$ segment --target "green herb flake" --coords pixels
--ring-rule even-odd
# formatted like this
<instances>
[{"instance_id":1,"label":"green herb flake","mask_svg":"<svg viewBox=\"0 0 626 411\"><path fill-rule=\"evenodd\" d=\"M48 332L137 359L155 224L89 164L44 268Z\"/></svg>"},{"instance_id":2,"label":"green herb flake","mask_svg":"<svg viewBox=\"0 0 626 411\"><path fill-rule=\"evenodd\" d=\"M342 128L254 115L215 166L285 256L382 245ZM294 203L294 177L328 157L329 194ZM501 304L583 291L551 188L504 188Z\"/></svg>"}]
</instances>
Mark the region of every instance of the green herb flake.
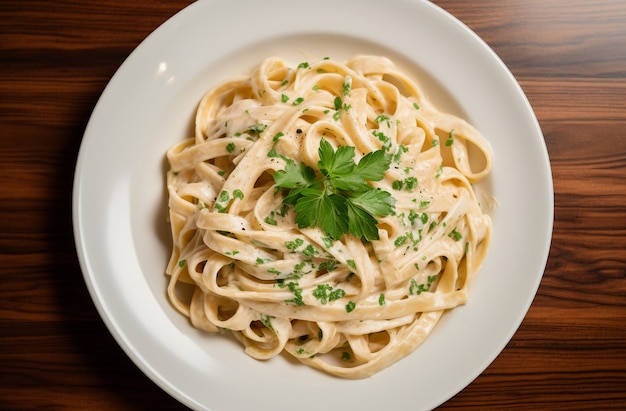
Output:
<instances>
[{"instance_id":1,"label":"green herb flake","mask_svg":"<svg viewBox=\"0 0 626 411\"><path fill-rule=\"evenodd\" d=\"M408 191L410 191L414 189L418 186L418 181L416 177L407 177L409 178L405 179L405 189Z\"/></svg>"},{"instance_id":2,"label":"green herb flake","mask_svg":"<svg viewBox=\"0 0 626 411\"><path fill-rule=\"evenodd\" d=\"M266 124L258 123L248 127L249 132L253 134L261 134L267 127L267 125Z\"/></svg>"},{"instance_id":3,"label":"green herb flake","mask_svg":"<svg viewBox=\"0 0 626 411\"><path fill-rule=\"evenodd\" d=\"M454 142L454 135L453 137L454 130L451 130L449 133L448 137L445 143L446 146L451 146Z\"/></svg>"},{"instance_id":4,"label":"green herb flake","mask_svg":"<svg viewBox=\"0 0 626 411\"><path fill-rule=\"evenodd\" d=\"M409 287L409 295L419 295L424 292L430 291L430 289L433 283L437 278L437 275L427 276L427 283L418 284L415 279L411 279Z\"/></svg>"},{"instance_id":5,"label":"green herb flake","mask_svg":"<svg viewBox=\"0 0 626 411\"><path fill-rule=\"evenodd\" d=\"M386 304L385 297L386 296L382 293L379 294L378 302L379 306L382 306Z\"/></svg>"},{"instance_id":6,"label":"green herb flake","mask_svg":"<svg viewBox=\"0 0 626 411\"><path fill-rule=\"evenodd\" d=\"M459 242L462 238L462 234L457 231L455 227L448 235L451 238L455 241Z\"/></svg>"},{"instance_id":7,"label":"green herb flake","mask_svg":"<svg viewBox=\"0 0 626 411\"><path fill-rule=\"evenodd\" d=\"M294 294L294 298L292 299L285 300L285 302L290 303L294 303L298 306L303 306L304 304L303 298L302 295L302 288L300 288L298 283L294 282L290 282L286 284L286 287Z\"/></svg>"},{"instance_id":8,"label":"green herb flake","mask_svg":"<svg viewBox=\"0 0 626 411\"><path fill-rule=\"evenodd\" d=\"M443 172L443 165L440 165L438 169L437 170L435 177L436 178L440 178Z\"/></svg>"},{"instance_id":9,"label":"green herb flake","mask_svg":"<svg viewBox=\"0 0 626 411\"><path fill-rule=\"evenodd\" d=\"M295 240L285 242L284 244L287 249L292 252L296 252L296 250L304 244L304 240L300 238L296 238Z\"/></svg>"},{"instance_id":10,"label":"green herb flake","mask_svg":"<svg viewBox=\"0 0 626 411\"><path fill-rule=\"evenodd\" d=\"M337 96L334 99L334 106L335 110L340 110L342 107L343 102L342 101L341 97Z\"/></svg>"},{"instance_id":11,"label":"green herb flake","mask_svg":"<svg viewBox=\"0 0 626 411\"><path fill-rule=\"evenodd\" d=\"M319 254L319 253L315 248L313 245L310 244L306 246L302 253L306 256L311 257Z\"/></svg>"},{"instance_id":12,"label":"green herb flake","mask_svg":"<svg viewBox=\"0 0 626 411\"><path fill-rule=\"evenodd\" d=\"M345 78L343 85L343 94L344 96L348 96L350 94L351 88L351 79L348 77Z\"/></svg>"},{"instance_id":13,"label":"green herb flake","mask_svg":"<svg viewBox=\"0 0 626 411\"><path fill-rule=\"evenodd\" d=\"M219 195L219 202L224 203L229 201L230 200L230 196L227 190L222 190Z\"/></svg>"},{"instance_id":14,"label":"green herb flake","mask_svg":"<svg viewBox=\"0 0 626 411\"><path fill-rule=\"evenodd\" d=\"M233 192L233 198L236 198L242 200L244 199L244 195L243 191L239 189L235 189Z\"/></svg>"},{"instance_id":15,"label":"green herb flake","mask_svg":"<svg viewBox=\"0 0 626 411\"><path fill-rule=\"evenodd\" d=\"M269 225L276 226L278 225L277 220L272 216L274 215L269 215L264 218L264 222Z\"/></svg>"},{"instance_id":16,"label":"green herb flake","mask_svg":"<svg viewBox=\"0 0 626 411\"><path fill-rule=\"evenodd\" d=\"M399 163L401 158L403 154L407 153L409 149L408 147L404 145L400 145L397 150L397 151L394 156L393 159L394 162ZM405 168L405 173L408 173L411 169L409 168Z\"/></svg>"},{"instance_id":17,"label":"green herb flake","mask_svg":"<svg viewBox=\"0 0 626 411\"><path fill-rule=\"evenodd\" d=\"M325 270L327 272L332 272L337 266L338 262L335 260L330 260L320 263L318 268L321 270Z\"/></svg>"},{"instance_id":18,"label":"green herb flake","mask_svg":"<svg viewBox=\"0 0 626 411\"><path fill-rule=\"evenodd\" d=\"M346 312L350 313L351 312L356 308L356 306L355 302L351 301L350 301L346 304L345 308Z\"/></svg>"},{"instance_id":19,"label":"green herb flake","mask_svg":"<svg viewBox=\"0 0 626 411\"><path fill-rule=\"evenodd\" d=\"M262 314L261 313L260 318L261 323L269 329L273 331L274 331L274 329L272 325L272 319L276 319L274 318L276 317L272 316Z\"/></svg>"},{"instance_id":20,"label":"green herb flake","mask_svg":"<svg viewBox=\"0 0 626 411\"><path fill-rule=\"evenodd\" d=\"M406 241L408 236L402 235L400 236L399 236L395 239L394 244L395 247L399 247L403 245Z\"/></svg>"},{"instance_id":21,"label":"green herb flake","mask_svg":"<svg viewBox=\"0 0 626 411\"><path fill-rule=\"evenodd\" d=\"M184 267L186 263L186 259L182 259L178 261L178 266L182 268L183 267Z\"/></svg>"},{"instance_id":22,"label":"green herb flake","mask_svg":"<svg viewBox=\"0 0 626 411\"><path fill-rule=\"evenodd\" d=\"M385 122L388 128L389 126L390 128L390 117L386 115L378 115L375 119L376 123L380 124L381 123Z\"/></svg>"},{"instance_id":23,"label":"green herb flake","mask_svg":"<svg viewBox=\"0 0 626 411\"><path fill-rule=\"evenodd\" d=\"M328 303L339 299L345 297L345 291L339 288L335 289L329 284L318 284L315 290L313 290L312 295L323 305Z\"/></svg>"}]
</instances>

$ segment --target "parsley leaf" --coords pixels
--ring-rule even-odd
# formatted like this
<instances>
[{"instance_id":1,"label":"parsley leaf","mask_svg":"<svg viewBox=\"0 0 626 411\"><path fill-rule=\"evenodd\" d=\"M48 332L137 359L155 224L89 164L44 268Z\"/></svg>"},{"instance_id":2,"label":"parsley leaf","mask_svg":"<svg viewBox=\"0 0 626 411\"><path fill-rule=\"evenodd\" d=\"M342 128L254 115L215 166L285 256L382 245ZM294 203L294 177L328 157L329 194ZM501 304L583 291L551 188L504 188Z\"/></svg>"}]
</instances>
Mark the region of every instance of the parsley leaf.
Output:
<instances>
[{"instance_id":1,"label":"parsley leaf","mask_svg":"<svg viewBox=\"0 0 626 411\"><path fill-rule=\"evenodd\" d=\"M335 152L328 140L322 139L320 142L320 146L318 151L320 159L318 166L324 176L337 178L349 176L357 166L353 160L355 151L355 148L351 146L341 146Z\"/></svg>"},{"instance_id":2,"label":"parsley leaf","mask_svg":"<svg viewBox=\"0 0 626 411\"><path fill-rule=\"evenodd\" d=\"M369 241L374 240L379 238L378 234L378 230L376 226L377 220L371 215L361 208L357 207L350 200L348 203L348 231L352 233L359 238L364 238Z\"/></svg>"},{"instance_id":3,"label":"parsley leaf","mask_svg":"<svg viewBox=\"0 0 626 411\"><path fill-rule=\"evenodd\" d=\"M322 139L318 151L320 159L317 165L319 174L310 166L303 164L297 164L291 159L284 157L286 164L284 170L279 170L273 175L277 188L287 190L282 203L294 205L296 213L295 221L300 228L311 227L319 227L334 239L339 239L343 234L351 233L357 237L369 241L379 239L376 217L383 217L394 212L395 200L388 192L372 187L367 181L380 181L391 164L391 157L383 150L374 151L364 156L357 165L354 159L356 148L349 146L341 146L335 150L327 140Z\"/></svg>"},{"instance_id":4,"label":"parsley leaf","mask_svg":"<svg viewBox=\"0 0 626 411\"><path fill-rule=\"evenodd\" d=\"M389 192L379 189L371 189L357 194L350 197L349 201L353 206L357 207L374 216L381 217L391 214L394 210L395 199L391 195Z\"/></svg>"},{"instance_id":5,"label":"parsley leaf","mask_svg":"<svg viewBox=\"0 0 626 411\"><path fill-rule=\"evenodd\" d=\"M379 181L383 179L385 173L389 167L391 162L391 157L383 150L378 150L365 155L359 162L355 171L359 176L365 180L374 181Z\"/></svg>"},{"instance_id":6,"label":"parsley leaf","mask_svg":"<svg viewBox=\"0 0 626 411\"><path fill-rule=\"evenodd\" d=\"M346 216L346 201L343 196L336 194L329 195L323 191L312 189L306 189L301 191L301 197L295 205L296 216L295 220L299 228L308 227L320 227L330 236L337 239L348 231L348 222Z\"/></svg>"},{"instance_id":7,"label":"parsley leaf","mask_svg":"<svg viewBox=\"0 0 626 411\"><path fill-rule=\"evenodd\" d=\"M277 186L284 188L290 188L290 189L307 186L315 181L315 173L313 169L305 164L304 163L298 164L291 160L286 162L285 169L277 171L273 176Z\"/></svg>"},{"instance_id":8,"label":"parsley leaf","mask_svg":"<svg viewBox=\"0 0 626 411\"><path fill-rule=\"evenodd\" d=\"M334 301L344 297L345 295L345 291L339 288L335 289L329 284L318 284L315 290L313 290L312 295L317 299L324 305L328 302Z\"/></svg>"}]
</instances>

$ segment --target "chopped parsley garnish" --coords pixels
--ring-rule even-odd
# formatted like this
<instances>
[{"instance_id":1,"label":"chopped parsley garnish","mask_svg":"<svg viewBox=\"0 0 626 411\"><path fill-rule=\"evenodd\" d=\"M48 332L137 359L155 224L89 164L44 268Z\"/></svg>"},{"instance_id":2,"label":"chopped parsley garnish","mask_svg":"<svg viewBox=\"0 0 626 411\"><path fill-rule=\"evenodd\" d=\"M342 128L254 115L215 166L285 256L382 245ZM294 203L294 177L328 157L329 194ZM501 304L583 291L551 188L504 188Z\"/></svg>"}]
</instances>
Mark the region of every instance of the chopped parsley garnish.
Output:
<instances>
[{"instance_id":1,"label":"chopped parsley garnish","mask_svg":"<svg viewBox=\"0 0 626 411\"><path fill-rule=\"evenodd\" d=\"M350 110L351 106L351 105L347 104L342 101L341 97L337 96L336 96L333 101L334 107L336 111L333 116L333 119L337 121L341 116L341 110L346 111Z\"/></svg>"},{"instance_id":2,"label":"chopped parsley garnish","mask_svg":"<svg viewBox=\"0 0 626 411\"><path fill-rule=\"evenodd\" d=\"M405 189L408 191L410 191L416 188L418 184L418 181L416 177L407 177L409 178L405 179Z\"/></svg>"},{"instance_id":3,"label":"chopped parsley garnish","mask_svg":"<svg viewBox=\"0 0 626 411\"><path fill-rule=\"evenodd\" d=\"M304 240L300 238L296 238L295 240L285 242L285 247L292 252L296 252L296 250L304 244Z\"/></svg>"},{"instance_id":4,"label":"chopped parsley garnish","mask_svg":"<svg viewBox=\"0 0 626 411\"><path fill-rule=\"evenodd\" d=\"M451 130L449 133L448 139L446 140L445 145L447 146L451 146L454 142L454 135L453 137L454 130Z\"/></svg>"},{"instance_id":5,"label":"chopped parsley garnish","mask_svg":"<svg viewBox=\"0 0 626 411\"><path fill-rule=\"evenodd\" d=\"M395 247L399 247L405 243L407 239L408 238L404 235L400 235L402 236L399 236L395 239L394 244Z\"/></svg>"},{"instance_id":6,"label":"chopped parsley garnish","mask_svg":"<svg viewBox=\"0 0 626 411\"><path fill-rule=\"evenodd\" d=\"M440 178L443 171L443 165L440 165L437 170L435 177L436 178Z\"/></svg>"},{"instance_id":7,"label":"chopped parsley garnish","mask_svg":"<svg viewBox=\"0 0 626 411\"><path fill-rule=\"evenodd\" d=\"M330 260L320 263L318 268L321 270L325 270L328 272L332 272L337 266L338 262L335 260Z\"/></svg>"},{"instance_id":8,"label":"chopped parsley garnish","mask_svg":"<svg viewBox=\"0 0 626 411\"><path fill-rule=\"evenodd\" d=\"M386 115L380 115L375 118L376 123L381 124L379 123L385 122L388 128L389 126L390 128L390 117Z\"/></svg>"},{"instance_id":9,"label":"chopped parsley garnish","mask_svg":"<svg viewBox=\"0 0 626 411\"><path fill-rule=\"evenodd\" d=\"M233 192L233 198L244 199L244 195L243 191L239 189L235 189Z\"/></svg>"},{"instance_id":10,"label":"chopped parsley garnish","mask_svg":"<svg viewBox=\"0 0 626 411\"><path fill-rule=\"evenodd\" d=\"M409 148L408 147L404 145L399 145L397 151L394 156L393 159L394 162L400 162L400 160L403 154L408 152ZM411 169L406 169L405 172L409 171Z\"/></svg>"},{"instance_id":11,"label":"chopped parsley garnish","mask_svg":"<svg viewBox=\"0 0 626 411\"><path fill-rule=\"evenodd\" d=\"M286 287L294 294L294 298L286 300L285 301L285 302L290 303L290 302L294 303L298 306L303 306L304 304L303 298L302 295L302 288L300 288L298 283L296 282L290 282L286 284L280 284L281 287Z\"/></svg>"},{"instance_id":12,"label":"chopped parsley garnish","mask_svg":"<svg viewBox=\"0 0 626 411\"><path fill-rule=\"evenodd\" d=\"M219 197L219 201L222 202L227 202L230 200L230 196L228 192L229 191L223 190L220 193Z\"/></svg>"},{"instance_id":13,"label":"chopped parsley garnish","mask_svg":"<svg viewBox=\"0 0 626 411\"><path fill-rule=\"evenodd\" d=\"M437 279L437 275L431 275L433 276L428 276L426 284L418 284L416 280L415 279L411 279L409 287L409 294L412 295L420 295L421 293L429 291L431 287L433 282Z\"/></svg>"},{"instance_id":14,"label":"chopped parsley garnish","mask_svg":"<svg viewBox=\"0 0 626 411\"><path fill-rule=\"evenodd\" d=\"M328 284L319 284L316 288L311 294L324 305L328 302L334 301L344 297L345 295L345 291L339 288L335 289L330 285Z\"/></svg>"},{"instance_id":15,"label":"chopped parsley garnish","mask_svg":"<svg viewBox=\"0 0 626 411\"><path fill-rule=\"evenodd\" d=\"M457 231L455 227L448 235L449 237L456 241L460 241L462 238L462 234Z\"/></svg>"},{"instance_id":16,"label":"chopped parsley garnish","mask_svg":"<svg viewBox=\"0 0 626 411\"><path fill-rule=\"evenodd\" d=\"M316 248L312 245L310 244L301 252L306 256L311 257L316 255L320 253L315 249Z\"/></svg>"},{"instance_id":17,"label":"chopped parsley garnish","mask_svg":"<svg viewBox=\"0 0 626 411\"><path fill-rule=\"evenodd\" d=\"M339 239L342 235L350 233L367 241L379 239L376 217L387 216L394 211L395 199L386 191L372 187L367 181L380 181L389 167L391 159L382 149L366 154L357 164L354 160L355 148L351 146L341 146L335 151L329 142L322 138L318 151L320 158L318 163L319 175L310 167L302 163L297 165L292 159L286 159L285 169L277 171L273 176L278 188L286 190L285 203L294 205L296 213L295 221L299 228L320 227L333 239Z\"/></svg>"},{"instance_id":18,"label":"chopped parsley garnish","mask_svg":"<svg viewBox=\"0 0 626 411\"><path fill-rule=\"evenodd\" d=\"M276 318L275 317L262 314L260 316L260 320L263 325L264 325L269 329L273 331L274 331L274 329L272 325L272 319Z\"/></svg>"},{"instance_id":19,"label":"chopped parsley garnish","mask_svg":"<svg viewBox=\"0 0 626 411\"><path fill-rule=\"evenodd\" d=\"M379 306L382 306L386 304L385 295L382 293L380 293L378 300L378 301Z\"/></svg>"},{"instance_id":20,"label":"chopped parsley garnish","mask_svg":"<svg viewBox=\"0 0 626 411\"><path fill-rule=\"evenodd\" d=\"M258 123L248 127L249 132L253 134L259 134L263 132L267 127L267 125L265 124Z\"/></svg>"},{"instance_id":21,"label":"chopped parsley garnish","mask_svg":"<svg viewBox=\"0 0 626 411\"><path fill-rule=\"evenodd\" d=\"M272 214L267 216L264 218L264 222L269 225L276 226L278 225L278 223L276 219L274 218L273 213Z\"/></svg>"},{"instance_id":22,"label":"chopped parsley garnish","mask_svg":"<svg viewBox=\"0 0 626 411\"><path fill-rule=\"evenodd\" d=\"M344 96L348 96L350 94L351 86L351 80L348 76L344 81L343 86L343 94Z\"/></svg>"},{"instance_id":23,"label":"chopped parsley garnish","mask_svg":"<svg viewBox=\"0 0 626 411\"><path fill-rule=\"evenodd\" d=\"M346 304L345 308L346 312L350 313L351 312L356 308L356 304L352 301L350 301Z\"/></svg>"},{"instance_id":24,"label":"chopped parsley garnish","mask_svg":"<svg viewBox=\"0 0 626 411\"><path fill-rule=\"evenodd\" d=\"M392 188L395 190L402 190L403 188L407 191L411 191L415 189L418 185L418 181L416 177L409 177L403 180L394 180L392 183Z\"/></svg>"}]
</instances>

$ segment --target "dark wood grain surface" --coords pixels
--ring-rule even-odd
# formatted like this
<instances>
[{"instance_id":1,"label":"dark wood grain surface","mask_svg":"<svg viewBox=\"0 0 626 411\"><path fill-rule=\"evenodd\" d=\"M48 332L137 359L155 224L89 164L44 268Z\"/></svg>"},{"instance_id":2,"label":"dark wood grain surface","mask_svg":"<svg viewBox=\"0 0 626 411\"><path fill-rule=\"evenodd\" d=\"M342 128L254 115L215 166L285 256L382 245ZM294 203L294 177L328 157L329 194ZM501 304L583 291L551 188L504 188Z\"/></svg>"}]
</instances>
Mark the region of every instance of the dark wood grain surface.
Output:
<instances>
[{"instance_id":1,"label":"dark wood grain surface","mask_svg":"<svg viewBox=\"0 0 626 411\"><path fill-rule=\"evenodd\" d=\"M555 215L553 240L545 273L536 297L520 329L495 361L468 387L441 406L440 410L585 410L626 409L626 3L622 0L440 0L434 2L462 20L492 47L517 78L533 106L545 136L553 171L555 195ZM145 0L54 1L2 0L0 8L0 409L93 409L112 410L185 409L144 376L116 344L96 312L80 272L72 235L71 194L74 168L84 129L96 102L111 76L131 51L160 24L188 4L188 0L157 2Z\"/></svg>"}]
</instances>

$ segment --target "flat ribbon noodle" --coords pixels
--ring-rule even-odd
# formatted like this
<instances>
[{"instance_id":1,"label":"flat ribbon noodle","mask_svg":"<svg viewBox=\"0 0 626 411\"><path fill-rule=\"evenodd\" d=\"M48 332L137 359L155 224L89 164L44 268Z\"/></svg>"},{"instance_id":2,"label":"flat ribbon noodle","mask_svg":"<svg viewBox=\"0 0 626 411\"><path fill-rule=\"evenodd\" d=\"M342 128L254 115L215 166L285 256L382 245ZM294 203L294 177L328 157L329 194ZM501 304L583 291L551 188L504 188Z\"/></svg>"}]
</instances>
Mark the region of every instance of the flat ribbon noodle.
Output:
<instances>
[{"instance_id":1,"label":"flat ribbon noodle","mask_svg":"<svg viewBox=\"0 0 626 411\"><path fill-rule=\"evenodd\" d=\"M176 310L189 317L192 325L205 331L228 333L241 342L246 354L263 361L285 352L304 364L336 376L353 379L369 377L412 353L432 332L445 311L467 303L470 284L484 260L491 238L491 221L474 190L474 184L490 174L493 154L487 140L466 121L434 108L416 82L385 57L359 56L345 62L326 59L293 67L278 57L267 58L247 77L237 78L217 86L205 95L197 108L195 136L173 145L166 155L171 169L166 173L173 247L166 271L170 278L166 293ZM318 227L297 227L294 207L283 203L284 193L276 189L273 173L286 167L286 162L303 163L317 170L318 148L323 138L335 146L355 146L355 161L376 150L385 150L393 160L383 179L369 184L393 194L395 213L378 219L379 238L368 243L348 233L334 240Z\"/></svg>"}]
</instances>

